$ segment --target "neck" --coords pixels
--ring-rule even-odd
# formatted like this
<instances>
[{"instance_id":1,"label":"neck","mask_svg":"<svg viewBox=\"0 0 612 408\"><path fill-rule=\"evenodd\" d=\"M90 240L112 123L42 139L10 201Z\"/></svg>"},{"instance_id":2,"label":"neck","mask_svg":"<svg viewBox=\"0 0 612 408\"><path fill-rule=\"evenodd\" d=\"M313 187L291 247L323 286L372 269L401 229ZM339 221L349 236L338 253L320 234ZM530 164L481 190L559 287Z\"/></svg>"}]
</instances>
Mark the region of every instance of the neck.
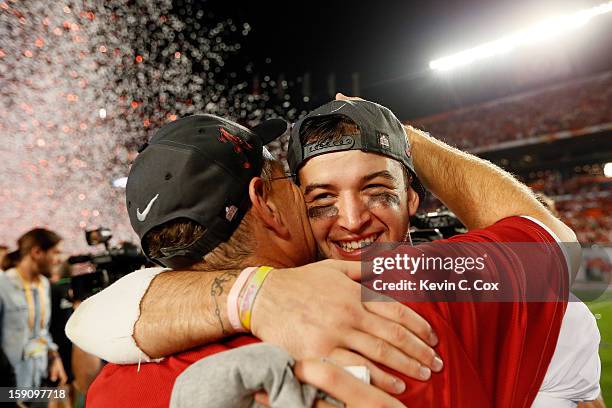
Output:
<instances>
[{"instance_id":1,"label":"neck","mask_svg":"<svg viewBox=\"0 0 612 408\"><path fill-rule=\"evenodd\" d=\"M16 270L25 281L29 282L33 282L38 280L38 274L32 264L31 260L27 259L23 259L16 267Z\"/></svg>"}]
</instances>

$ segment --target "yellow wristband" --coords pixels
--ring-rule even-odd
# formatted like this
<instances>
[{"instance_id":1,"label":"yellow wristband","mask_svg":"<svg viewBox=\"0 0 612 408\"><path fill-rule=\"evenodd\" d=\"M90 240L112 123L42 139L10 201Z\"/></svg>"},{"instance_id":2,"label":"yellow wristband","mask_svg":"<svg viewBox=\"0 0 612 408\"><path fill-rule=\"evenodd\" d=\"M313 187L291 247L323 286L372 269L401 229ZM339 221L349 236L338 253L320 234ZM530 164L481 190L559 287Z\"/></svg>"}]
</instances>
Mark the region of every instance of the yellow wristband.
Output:
<instances>
[{"instance_id":1,"label":"yellow wristband","mask_svg":"<svg viewBox=\"0 0 612 408\"><path fill-rule=\"evenodd\" d=\"M244 290L244 294L239 302L239 314L241 323L245 330L250 331L251 325L252 310L257 295L264 281L269 273L274 268L267 266L260 266L252 275Z\"/></svg>"}]
</instances>

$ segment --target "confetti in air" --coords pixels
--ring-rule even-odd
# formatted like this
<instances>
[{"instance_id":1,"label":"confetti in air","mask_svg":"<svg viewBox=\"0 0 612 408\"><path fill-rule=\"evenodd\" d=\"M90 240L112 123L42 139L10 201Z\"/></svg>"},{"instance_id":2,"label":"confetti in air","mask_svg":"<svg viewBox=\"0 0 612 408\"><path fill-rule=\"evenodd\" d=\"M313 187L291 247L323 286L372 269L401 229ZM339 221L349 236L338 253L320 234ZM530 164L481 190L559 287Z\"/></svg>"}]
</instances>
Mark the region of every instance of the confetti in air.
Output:
<instances>
[{"instance_id":1,"label":"confetti in air","mask_svg":"<svg viewBox=\"0 0 612 408\"><path fill-rule=\"evenodd\" d=\"M249 125L254 124L263 117L283 114L291 118L302 114L291 106L290 99L283 89L274 90L276 97L283 97L282 110L268 107L268 92L252 92L250 83L236 79L245 77L226 70L226 62L240 51L242 37L249 34L250 26L230 19L220 20L189 2L183 2L178 10L167 0L58 1L34 0L26 2L0 0L0 121L2 177L0 183L0 242L13 247L21 234L36 226L46 226L61 233L69 252L88 250L82 230L100 226L110 227L115 240L137 240L128 222L123 189L113 186L113 181L126 176L139 146L160 126L188 114L205 112L224 115ZM242 69L247 73L251 67L247 63ZM267 84L275 85L268 77Z\"/></svg>"}]
</instances>

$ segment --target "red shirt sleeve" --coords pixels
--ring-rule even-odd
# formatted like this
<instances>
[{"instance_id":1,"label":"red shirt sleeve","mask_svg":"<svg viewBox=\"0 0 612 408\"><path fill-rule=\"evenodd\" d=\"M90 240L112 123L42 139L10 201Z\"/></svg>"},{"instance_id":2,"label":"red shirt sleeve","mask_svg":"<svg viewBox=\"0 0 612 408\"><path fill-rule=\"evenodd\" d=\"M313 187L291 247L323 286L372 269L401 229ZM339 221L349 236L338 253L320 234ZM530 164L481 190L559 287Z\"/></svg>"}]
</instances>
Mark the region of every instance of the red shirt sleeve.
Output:
<instances>
[{"instance_id":1,"label":"red shirt sleeve","mask_svg":"<svg viewBox=\"0 0 612 408\"><path fill-rule=\"evenodd\" d=\"M535 302L520 301L512 302L418 302L405 303L430 322L440 340L436 349L444 361L445 366L441 373L433 374L429 381L422 382L404 377L395 372L407 382L407 391L401 395L401 401L410 406L455 407L530 407L539 389L555 349L566 305L563 299L559 301ZM484 229L476 230L442 241L442 243L516 242L525 243L539 242L550 243L551 253L544 256L547 265L539 265L543 268L565 268L565 260L552 235L534 221L521 217L510 217ZM516 284L519 289L528 284L530 274L536 272L532 265L521 265L521 254L503 254L509 258L508 266L516 276ZM560 287L567 288L567 281L559 282Z\"/></svg>"},{"instance_id":2,"label":"red shirt sleeve","mask_svg":"<svg viewBox=\"0 0 612 408\"><path fill-rule=\"evenodd\" d=\"M171 356L158 363L152 363L125 365L107 364L98 375L88 390L86 404L87 408L119 408L123 407L128 408L140 407L153 408L165 408L169 406L171 394L176 378L191 364L205 357L234 348L258 342L260 341L253 336L241 335Z\"/></svg>"}]
</instances>

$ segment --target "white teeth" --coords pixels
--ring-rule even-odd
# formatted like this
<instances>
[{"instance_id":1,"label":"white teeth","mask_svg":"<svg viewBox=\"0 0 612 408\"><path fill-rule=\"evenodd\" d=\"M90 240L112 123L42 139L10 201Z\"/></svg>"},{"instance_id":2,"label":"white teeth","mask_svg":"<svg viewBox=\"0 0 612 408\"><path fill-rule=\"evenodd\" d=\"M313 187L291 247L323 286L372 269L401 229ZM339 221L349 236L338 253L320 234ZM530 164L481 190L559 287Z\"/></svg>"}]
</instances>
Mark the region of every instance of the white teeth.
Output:
<instances>
[{"instance_id":1,"label":"white teeth","mask_svg":"<svg viewBox=\"0 0 612 408\"><path fill-rule=\"evenodd\" d=\"M366 247L370 245L375 241L376 237L377 236L373 235L369 237L361 240L353 241L340 241L339 244L342 248L344 251L351 252L357 249L358 249Z\"/></svg>"}]
</instances>

